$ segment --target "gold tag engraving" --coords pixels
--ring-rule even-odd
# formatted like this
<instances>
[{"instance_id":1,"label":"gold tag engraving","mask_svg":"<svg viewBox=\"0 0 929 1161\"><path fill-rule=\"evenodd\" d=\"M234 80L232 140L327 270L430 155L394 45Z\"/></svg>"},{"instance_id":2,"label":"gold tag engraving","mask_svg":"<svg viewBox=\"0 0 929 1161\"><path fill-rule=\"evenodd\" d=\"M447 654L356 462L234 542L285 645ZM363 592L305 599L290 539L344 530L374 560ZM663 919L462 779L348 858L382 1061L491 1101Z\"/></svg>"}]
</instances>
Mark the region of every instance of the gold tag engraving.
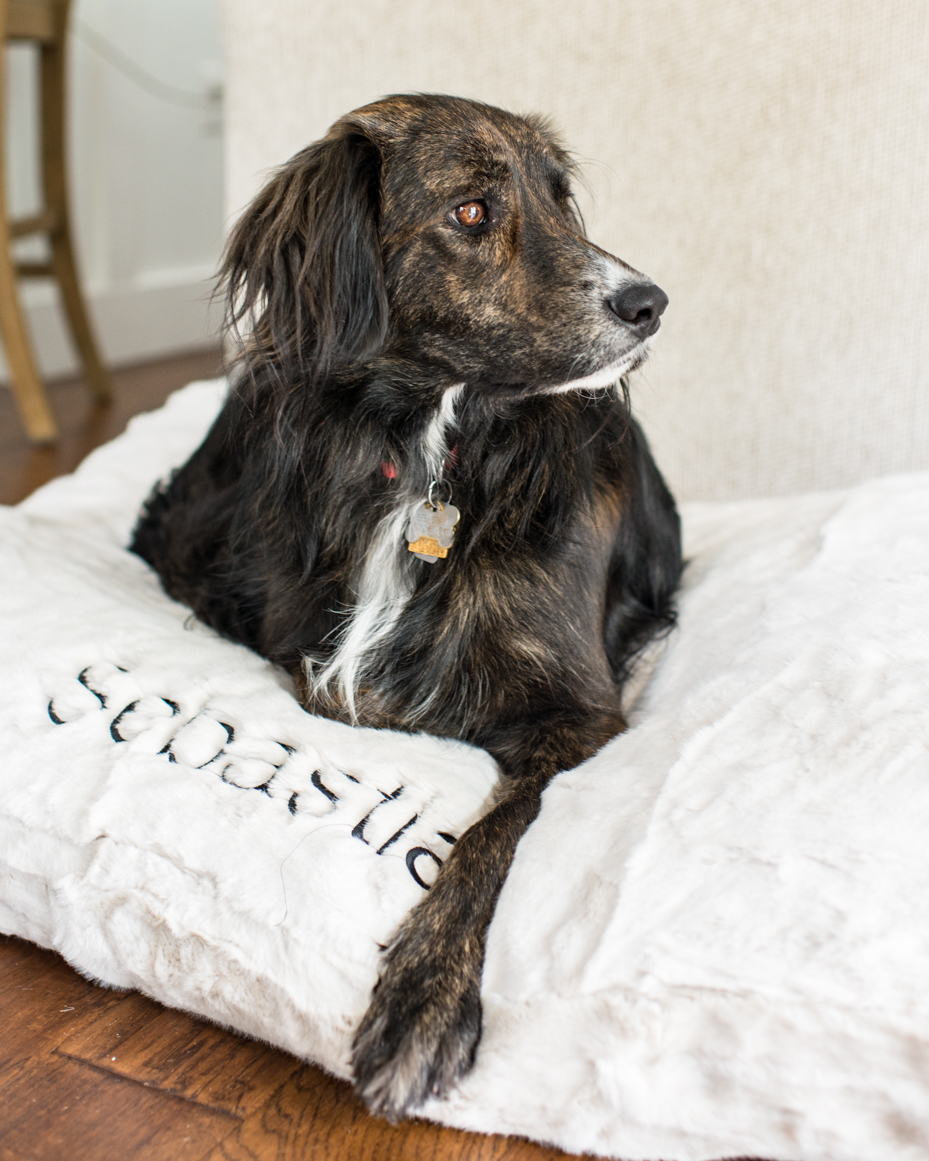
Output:
<instances>
[{"instance_id":1,"label":"gold tag engraving","mask_svg":"<svg viewBox=\"0 0 929 1161\"><path fill-rule=\"evenodd\" d=\"M426 536L422 536L414 542L408 544L408 551L432 556L444 559L448 556L449 549L440 545L438 541L434 538Z\"/></svg>"}]
</instances>

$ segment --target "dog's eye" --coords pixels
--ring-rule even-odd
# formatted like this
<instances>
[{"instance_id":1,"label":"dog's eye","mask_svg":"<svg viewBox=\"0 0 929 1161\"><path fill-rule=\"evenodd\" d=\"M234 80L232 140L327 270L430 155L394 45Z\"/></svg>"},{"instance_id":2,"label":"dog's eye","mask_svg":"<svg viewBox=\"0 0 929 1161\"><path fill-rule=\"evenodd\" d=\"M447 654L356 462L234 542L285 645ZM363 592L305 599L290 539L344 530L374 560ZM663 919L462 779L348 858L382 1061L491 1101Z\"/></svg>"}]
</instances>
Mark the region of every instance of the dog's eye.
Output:
<instances>
[{"instance_id":1,"label":"dog's eye","mask_svg":"<svg viewBox=\"0 0 929 1161\"><path fill-rule=\"evenodd\" d=\"M480 201L472 201L459 206L453 211L452 216L459 225L466 227L473 227L479 225L486 219L487 213L486 205Z\"/></svg>"}]
</instances>

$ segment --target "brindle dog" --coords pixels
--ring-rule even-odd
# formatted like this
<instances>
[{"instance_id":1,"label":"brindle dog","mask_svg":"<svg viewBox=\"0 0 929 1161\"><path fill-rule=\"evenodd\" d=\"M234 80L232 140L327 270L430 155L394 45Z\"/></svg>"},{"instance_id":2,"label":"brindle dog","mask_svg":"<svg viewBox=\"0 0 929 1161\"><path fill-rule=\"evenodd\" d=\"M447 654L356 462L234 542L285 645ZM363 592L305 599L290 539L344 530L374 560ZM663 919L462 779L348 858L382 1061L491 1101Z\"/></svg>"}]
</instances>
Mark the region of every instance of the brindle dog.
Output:
<instances>
[{"instance_id":1,"label":"brindle dog","mask_svg":"<svg viewBox=\"0 0 929 1161\"><path fill-rule=\"evenodd\" d=\"M457 737L487 749L499 762L502 782L496 807L459 839L428 894L407 918L384 955L379 983L354 1039L353 1066L357 1088L372 1110L396 1120L432 1094L444 1094L472 1063L481 1028L480 985L486 931L518 841L538 813L542 791L554 774L579 764L625 727L620 694L630 661L652 635L670 625L681 565L678 514L627 406L622 377L643 361L668 299L656 285L587 240L572 204L569 157L544 123L463 99L419 95L390 97L350 114L279 170L232 232L224 267L232 324L249 323L227 404L198 452L148 499L133 548L159 571L167 591L223 634L252 647L295 673L305 709L357 723ZM461 518L447 558L429 562L408 550L405 525L415 509L441 510L451 488Z\"/></svg>"}]
</instances>

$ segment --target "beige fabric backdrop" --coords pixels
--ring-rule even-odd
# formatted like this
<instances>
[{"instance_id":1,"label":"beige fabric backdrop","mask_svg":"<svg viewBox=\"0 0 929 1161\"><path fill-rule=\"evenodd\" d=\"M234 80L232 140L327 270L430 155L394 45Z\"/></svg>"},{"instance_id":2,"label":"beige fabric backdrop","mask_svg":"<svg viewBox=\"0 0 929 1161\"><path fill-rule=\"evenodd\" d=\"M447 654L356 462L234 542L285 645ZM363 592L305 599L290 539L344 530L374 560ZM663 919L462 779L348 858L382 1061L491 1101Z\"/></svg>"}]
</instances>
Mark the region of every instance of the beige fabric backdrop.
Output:
<instances>
[{"instance_id":1,"label":"beige fabric backdrop","mask_svg":"<svg viewBox=\"0 0 929 1161\"><path fill-rule=\"evenodd\" d=\"M235 214L256 190L267 170L322 133L341 113L392 91L444 91L551 115L584 165L589 187L581 199L592 238L655 277L672 298L654 358L635 380L634 397L664 471L680 498L724 499L840 485L879 473L929 466L929 4L922 0L656 0L646 5L625 0L351 0L223 0L228 77L228 207Z\"/></svg>"}]
</instances>

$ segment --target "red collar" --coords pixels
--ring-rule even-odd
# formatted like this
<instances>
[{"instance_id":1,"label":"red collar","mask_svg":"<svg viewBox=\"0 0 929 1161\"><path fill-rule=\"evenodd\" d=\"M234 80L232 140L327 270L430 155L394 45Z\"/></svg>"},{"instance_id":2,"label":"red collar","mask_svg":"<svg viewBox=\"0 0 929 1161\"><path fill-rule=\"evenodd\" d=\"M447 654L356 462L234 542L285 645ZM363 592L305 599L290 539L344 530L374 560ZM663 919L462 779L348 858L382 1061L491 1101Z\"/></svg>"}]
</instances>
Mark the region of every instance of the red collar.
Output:
<instances>
[{"instance_id":1,"label":"red collar","mask_svg":"<svg viewBox=\"0 0 929 1161\"><path fill-rule=\"evenodd\" d=\"M392 461L382 461L380 467L383 476L387 479L396 479L398 474L397 465ZM458 454L458 442L449 451L444 466L445 470L451 470L457 462Z\"/></svg>"}]
</instances>

